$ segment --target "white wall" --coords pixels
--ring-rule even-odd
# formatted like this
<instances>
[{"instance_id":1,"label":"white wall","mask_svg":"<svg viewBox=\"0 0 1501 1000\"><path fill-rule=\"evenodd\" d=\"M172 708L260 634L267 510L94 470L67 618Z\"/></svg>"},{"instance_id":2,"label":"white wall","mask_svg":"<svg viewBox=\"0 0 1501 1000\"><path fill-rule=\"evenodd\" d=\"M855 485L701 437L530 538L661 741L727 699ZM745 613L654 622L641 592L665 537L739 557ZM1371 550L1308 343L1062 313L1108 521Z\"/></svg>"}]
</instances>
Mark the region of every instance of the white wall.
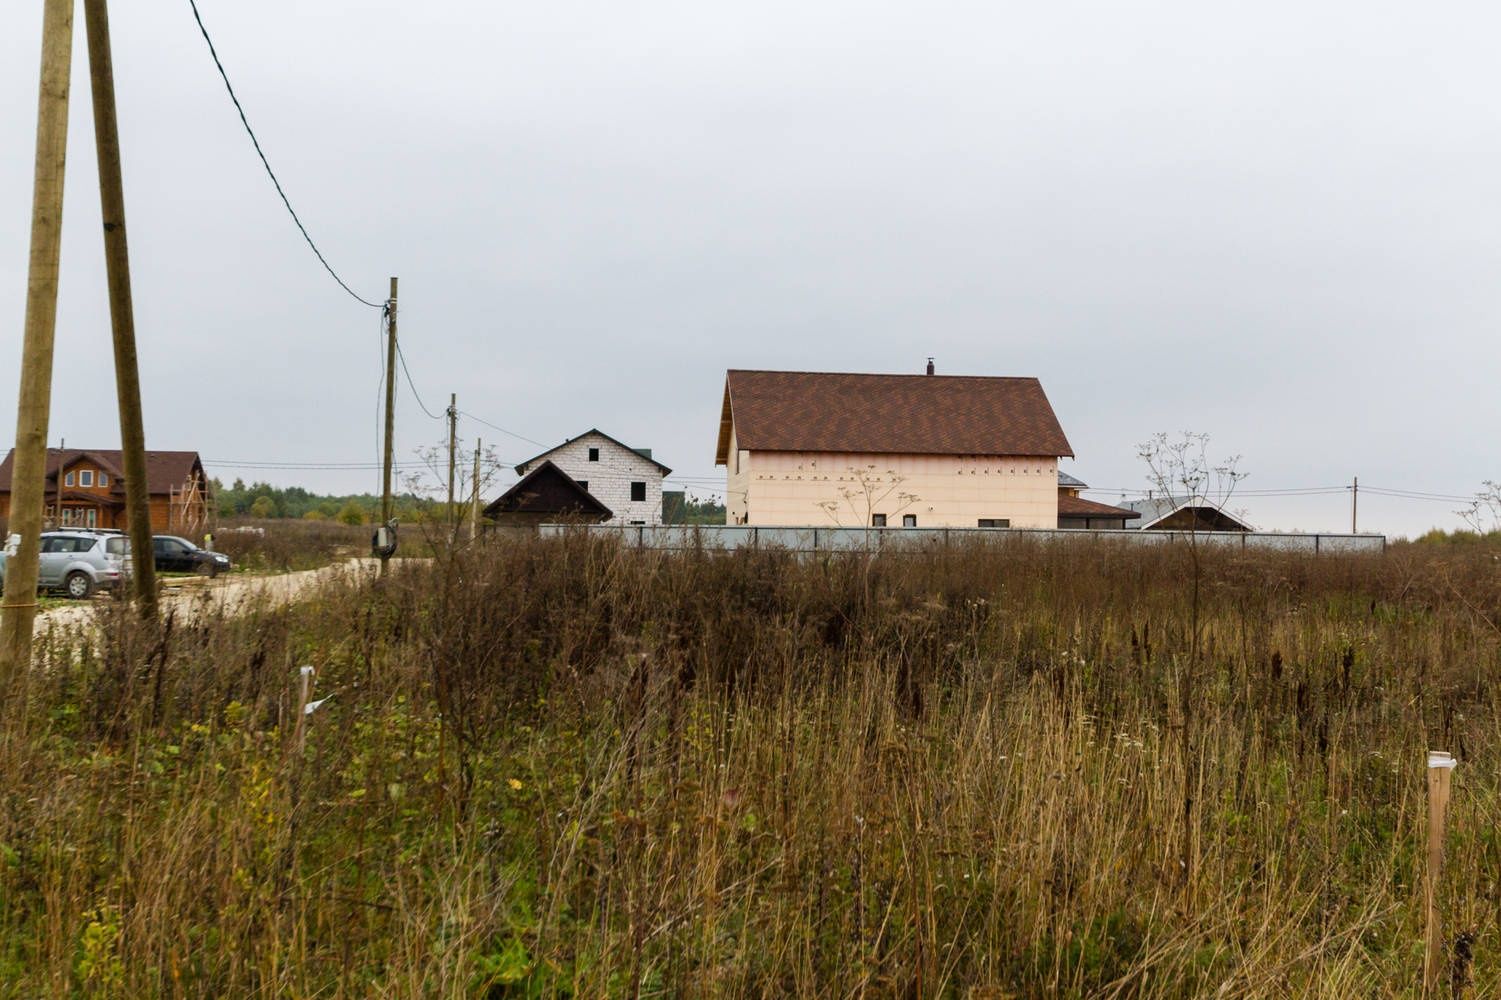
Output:
<instances>
[{"instance_id":1,"label":"white wall","mask_svg":"<svg viewBox=\"0 0 1501 1000\"><path fill-rule=\"evenodd\" d=\"M638 522L653 526L662 524L663 473L655 463L597 433L587 433L533 460L528 470L548 459L574 479L586 483L588 492L612 511L611 525ZM646 499L637 503L630 499L631 482L645 482ZM599 461L588 461L589 448L599 449Z\"/></svg>"}]
</instances>

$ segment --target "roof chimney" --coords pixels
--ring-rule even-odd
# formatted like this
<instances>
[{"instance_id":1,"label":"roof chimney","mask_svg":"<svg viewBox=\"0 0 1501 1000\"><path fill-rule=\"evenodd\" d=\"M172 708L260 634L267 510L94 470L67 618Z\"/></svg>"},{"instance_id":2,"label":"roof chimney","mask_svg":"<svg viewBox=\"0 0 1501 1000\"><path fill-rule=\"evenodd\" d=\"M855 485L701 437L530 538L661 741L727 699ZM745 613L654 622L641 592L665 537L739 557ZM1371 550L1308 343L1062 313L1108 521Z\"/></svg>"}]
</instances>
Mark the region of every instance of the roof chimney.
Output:
<instances>
[{"instance_id":1,"label":"roof chimney","mask_svg":"<svg viewBox=\"0 0 1501 1000\"><path fill-rule=\"evenodd\" d=\"M930 376L935 374L934 358L932 357L927 358L926 374Z\"/></svg>"}]
</instances>

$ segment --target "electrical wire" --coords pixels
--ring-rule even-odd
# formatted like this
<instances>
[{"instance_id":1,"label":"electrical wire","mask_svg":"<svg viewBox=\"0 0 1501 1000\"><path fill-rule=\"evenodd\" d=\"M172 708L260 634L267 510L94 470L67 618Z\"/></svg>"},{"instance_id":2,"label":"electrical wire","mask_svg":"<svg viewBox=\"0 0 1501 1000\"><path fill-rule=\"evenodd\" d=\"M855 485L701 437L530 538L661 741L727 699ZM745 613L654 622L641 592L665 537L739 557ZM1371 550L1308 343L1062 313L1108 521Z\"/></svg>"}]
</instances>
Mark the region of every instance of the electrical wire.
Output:
<instances>
[{"instance_id":1,"label":"electrical wire","mask_svg":"<svg viewBox=\"0 0 1501 1000\"><path fill-rule=\"evenodd\" d=\"M353 291L350 287L334 270L312 239L291 204L277 177L272 169L250 124L243 107L239 101L202 19L195 0L189 0L193 15L244 127L267 173L286 208L303 237L321 264L345 292L357 301L369 307L382 308L383 303L365 299Z\"/></svg>"},{"instance_id":2,"label":"electrical wire","mask_svg":"<svg viewBox=\"0 0 1501 1000\"><path fill-rule=\"evenodd\" d=\"M411 376L398 338L396 345L396 353L402 370L406 378L407 383L422 412L430 418L437 420L443 420L446 416L434 413L427 408L416 388Z\"/></svg>"},{"instance_id":3,"label":"electrical wire","mask_svg":"<svg viewBox=\"0 0 1501 1000\"><path fill-rule=\"evenodd\" d=\"M492 429L539 447L547 447L544 443L507 429L464 410L458 410L459 414Z\"/></svg>"}]
</instances>

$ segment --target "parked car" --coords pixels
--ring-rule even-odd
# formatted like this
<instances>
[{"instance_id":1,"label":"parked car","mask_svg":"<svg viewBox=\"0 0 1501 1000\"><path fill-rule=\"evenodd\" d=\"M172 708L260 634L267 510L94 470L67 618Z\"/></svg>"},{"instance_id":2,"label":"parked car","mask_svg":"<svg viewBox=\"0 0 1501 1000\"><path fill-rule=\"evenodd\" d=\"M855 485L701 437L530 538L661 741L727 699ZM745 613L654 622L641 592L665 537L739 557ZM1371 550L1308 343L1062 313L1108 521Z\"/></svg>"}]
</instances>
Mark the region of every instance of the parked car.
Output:
<instances>
[{"instance_id":1,"label":"parked car","mask_svg":"<svg viewBox=\"0 0 1501 1000\"><path fill-rule=\"evenodd\" d=\"M153 537L154 566L159 571L193 572L202 573L211 577L231 569L231 560L223 554L202 549L186 539L176 536L157 535Z\"/></svg>"},{"instance_id":2,"label":"parked car","mask_svg":"<svg viewBox=\"0 0 1501 1000\"><path fill-rule=\"evenodd\" d=\"M89 597L98 588L114 589L130 572L129 540L121 535L74 529L43 532L41 536L38 572L38 588L42 590L63 590L70 598L81 599ZM3 586L7 557L0 552L0 588Z\"/></svg>"}]
</instances>

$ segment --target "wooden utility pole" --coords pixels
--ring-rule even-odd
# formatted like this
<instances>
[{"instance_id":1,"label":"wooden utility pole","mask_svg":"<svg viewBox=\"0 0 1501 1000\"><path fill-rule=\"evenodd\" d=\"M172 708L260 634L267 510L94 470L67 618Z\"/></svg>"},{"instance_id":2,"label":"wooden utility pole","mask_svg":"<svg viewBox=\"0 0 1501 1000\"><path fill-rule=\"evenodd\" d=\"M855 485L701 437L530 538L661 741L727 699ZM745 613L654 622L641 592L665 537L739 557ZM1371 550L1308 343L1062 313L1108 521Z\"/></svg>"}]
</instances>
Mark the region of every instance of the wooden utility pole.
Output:
<instances>
[{"instance_id":1,"label":"wooden utility pole","mask_svg":"<svg viewBox=\"0 0 1501 1000\"><path fill-rule=\"evenodd\" d=\"M157 607L142 408L135 334L118 129L107 6L106 0L84 0L109 298L112 327L125 482L126 508L131 545L133 589L141 615L155 619Z\"/></svg>"},{"instance_id":2,"label":"wooden utility pole","mask_svg":"<svg viewBox=\"0 0 1501 1000\"><path fill-rule=\"evenodd\" d=\"M58 286L73 28L73 0L44 0L41 63L29 266L19 390L5 581L0 608L0 703L7 702L30 665L36 604L40 535L44 513L48 426Z\"/></svg>"},{"instance_id":3,"label":"wooden utility pole","mask_svg":"<svg viewBox=\"0 0 1501 1000\"><path fill-rule=\"evenodd\" d=\"M386 367L384 441L382 504L381 509L381 529L388 529L393 511L391 478L392 474L395 387L397 356L397 302L398 280L394 275L390 280L390 293L386 304L388 337ZM390 556L388 546L382 546L379 554L381 575L385 574Z\"/></svg>"},{"instance_id":4,"label":"wooden utility pole","mask_svg":"<svg viewBox=\"0 0 1501 1000\"><path fill-rule=\"evenodd\" d=\"M1357 524L1358 502L1358 477L1354 477L1352 483L1352 508L1351 513L1352 522L1351 534L1358 533Z\"/></svg>"},{"instance_id":5,"label":"wooden utility pole","mask_svg":"<svg viewBox=\"0 0 1501 1000\"><path fill-rule=\"evenodd\" d=\"M459 521L455 506L455 458L457 413L456 404L456 394L451 394L449 407L447 413L449 426L448 449L448 489L446 519L452 538L457 537Z\"/></svg>"},{"instance_id":6,"label":"wooden utility pole","mask_svg":"<svg viewBox=\"0 0 1501 1000\"><path fill-rule=\"evenodd\" d=\"M479 536L481 501L481 440L476 438L473 463L473 479L471 505L471 541L477 540Z\"/></svg>"}]
</instances>

